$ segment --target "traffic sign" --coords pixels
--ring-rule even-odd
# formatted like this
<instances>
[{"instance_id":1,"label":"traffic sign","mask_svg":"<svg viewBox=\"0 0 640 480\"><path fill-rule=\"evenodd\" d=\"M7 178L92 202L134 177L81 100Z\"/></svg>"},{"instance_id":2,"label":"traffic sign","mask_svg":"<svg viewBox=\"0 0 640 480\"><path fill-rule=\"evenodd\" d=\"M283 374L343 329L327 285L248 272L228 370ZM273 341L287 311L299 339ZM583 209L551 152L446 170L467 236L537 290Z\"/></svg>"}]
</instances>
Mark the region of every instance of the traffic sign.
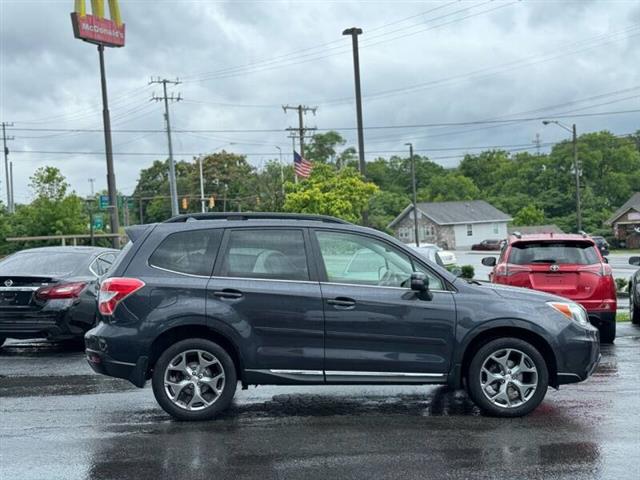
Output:
<instances>
[{"instance_id":1,"label":"traffic sign","mask_svg":"<svg viewBox=\"0 0 640 480\"><path fill-rule=\"evenodd\" d=\"M109 208L109 196L107 195L100 195L99 198L99 208L104 210Z\"/></svg>"}]
</instances>

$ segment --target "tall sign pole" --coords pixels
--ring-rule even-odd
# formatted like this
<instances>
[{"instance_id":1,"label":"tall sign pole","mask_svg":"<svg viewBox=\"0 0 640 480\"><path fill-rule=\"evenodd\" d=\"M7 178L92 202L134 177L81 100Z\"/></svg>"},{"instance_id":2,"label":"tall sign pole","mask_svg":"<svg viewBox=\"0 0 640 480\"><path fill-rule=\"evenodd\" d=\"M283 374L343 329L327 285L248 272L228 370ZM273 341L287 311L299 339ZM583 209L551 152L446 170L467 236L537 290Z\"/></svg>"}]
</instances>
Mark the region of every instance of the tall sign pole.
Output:
<instances>
[{"instance_id":1,"label":"tall sign pole","mask_svg":"<svg viewBox=\"0 0 640 480\"><path fill-rule=\"evenodd\" d=\"M110 19L105 18L104 0L91 0L92 10L91 14L86 13L86 2L82 0L75 0L75 11L70 14L75 37L89 43L97 45L99 58L103 112L103 121L107 174L107 182L109 202L111 233L119 234L119 218L117 200L117 193L113 159L110 117L108 101L104 55L104 47L123 47L125 43L125 25L121 22L118 0L108 0ZM117 236L112 238L114 248L119 248L121 242Z\"/></svg>"}]
</instances>

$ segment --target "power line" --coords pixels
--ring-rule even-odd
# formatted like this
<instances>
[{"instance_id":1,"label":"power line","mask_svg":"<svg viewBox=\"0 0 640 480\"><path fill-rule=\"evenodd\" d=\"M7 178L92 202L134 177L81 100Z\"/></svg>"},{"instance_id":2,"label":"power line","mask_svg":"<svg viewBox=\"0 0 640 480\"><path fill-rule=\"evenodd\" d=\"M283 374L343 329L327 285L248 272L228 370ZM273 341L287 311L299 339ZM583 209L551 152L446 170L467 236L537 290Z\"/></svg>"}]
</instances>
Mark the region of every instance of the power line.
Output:
<instances>
[{"instance_id":1,"label":"power line","mask_svg":"<svg viewBox=\"0 0 640 480\"><path fill-rule=\"evenodd\" d=\"M618 115L638 113L640 109L623 110L576 114L547 115L543 116L513 118L509 119L497 119L451 122L438 122L415 124L365 126L364 130L406 129L439 127L460 126L485 125L535 121L546 119L579 118ZM174 129L173 133L281 133L284 129ZM102 129L88 129L40 128L20 128L10 127L10 131L72 132L91 133L103 133ZM152 129L117 129L112 132L125 133L166 133L166 130ZM322 131L354 131L358 127L326 127L316 129Z\"/></svg>"}]
</instances>

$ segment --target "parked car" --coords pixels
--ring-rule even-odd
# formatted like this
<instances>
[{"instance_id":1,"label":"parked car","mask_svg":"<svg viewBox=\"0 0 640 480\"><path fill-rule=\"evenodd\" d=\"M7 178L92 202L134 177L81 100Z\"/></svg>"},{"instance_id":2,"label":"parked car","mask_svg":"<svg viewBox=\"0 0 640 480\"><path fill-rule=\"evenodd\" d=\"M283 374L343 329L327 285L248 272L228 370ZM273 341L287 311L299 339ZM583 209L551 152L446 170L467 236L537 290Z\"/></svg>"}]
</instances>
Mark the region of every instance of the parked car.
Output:
<instances>
[{"instance_id":1,"label":"parked car","mask_svg":"<svg viewBox=\"0 0 640 480\"><path fill-rule=\"evenodd\" d=\"M420 243L420 247L415 247L415 245L410 245L410 247L417 251L424 248L427 249L436 249L443 266L448 267L457 264L457 258L454 252L446 250L435 244L429 243Z\"/></svg>"},{"instance_id":2,"label":"parked car","mask_svg":"<svg viewBox=\"0 0 640 480\"><path fill-rule=\"evenodd\" d=\"M471 250L478 251L493 251L500 250L504 244L504 240L498 239L488 239L480 242L480 243L472 245Z\"/></svg>"},{"instance_id":3,"label":"parked car","mask_svg":"<svg viewBox=\"0 0 640 480\"><path fill-rule=\"evenodd\" d=\"M586 235L564 234L538 234L534 235L513 235L497 261L494 257L487 257L482 260L483 265L494 267L489 279L495 283L538 290L571 299L586 309L589 319L600 331L600 337L603 343L613 343L616 333L616 314L617 304L616 287L611 268L591 238Z\"/></svg>"},{"instance_id":4,"label":"parked car","mask_svg":"<svg viewBox=\"0 0 640 480\"><path fill-rule=\"evenodd\" d=\"M629 283L629 309L631 322L635 324L640 324L640 268L631 277ZM640 267L640 256L634 256L629 259L629 264Z\"/></svg>"},{"instance_id":5,"label":"parked car","mask_svg":"<svg viewBox=\"0 0 640 480\"><path fill-rule=\"evenodd\" d=\"M433 245L421 245L420 247L412 246L411 247L415 252L423 256L433 263L435 263L440 266L445 266L439 254L440 247Z\"/></svg>"},{"instance_id":6,"label":"parked car","mask_svg":"<svg viewBox=\"0 0 640 480\"><path fill-rule=\"evenodd\" d=\"M96 324L97 294L98 277L106 273L118 254L117 250L94 247L46 247L28 249L12 254L0 261L0 347L9 338L23 339L30 338L46 338L52 340L63 340L82 339L85 332Z\"/></svg>"},{"instance_id":7,"label":"parked car","mask_svg":"<svg viewBox=\"0 0 640 480\"><path fill-rule=\"evenodd\" d=\"M600 251L600 252L602 256L606 256L609 255L609 249L610 245L609 244L604 237L600 236L593 236L591 237Z\"/></svg>"},{"instance_id":8,"label":"parked car","mask_svg":"<svg viewBox=\"0 0 640 480\"><path fill-rule=\"evenodd\" d=\"M98 305L102 321L85 335L87 360L95 372L127 379L140 388L150 379L157 402L168 413L181 421L210 419L229 406L239 381L244 389L249 385L448 384L452 389L466 386L472 399L488 414L508 417L521 416L537 408L550 386L583 381L592 373L600 357L598 330L589 324L584 308L571 301L541 293L464 281L386 234L326 216L266 214L198 214L179 216L165 223L131 227L127 230L130 240L117 262L101 282Z\"/></svg>"}]
</instances>

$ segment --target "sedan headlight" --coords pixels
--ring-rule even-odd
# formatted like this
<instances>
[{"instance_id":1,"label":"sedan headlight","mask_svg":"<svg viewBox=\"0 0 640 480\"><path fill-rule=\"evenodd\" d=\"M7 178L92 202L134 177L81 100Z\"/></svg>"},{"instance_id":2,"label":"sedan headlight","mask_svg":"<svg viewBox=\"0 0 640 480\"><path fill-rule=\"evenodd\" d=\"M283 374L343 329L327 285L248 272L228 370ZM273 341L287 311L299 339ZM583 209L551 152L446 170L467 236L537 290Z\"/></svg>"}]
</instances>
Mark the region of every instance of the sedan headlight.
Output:
<instances>
[{"instance_id":1,"label":"sedan headlight","mask_svg":"<svg viewBox=\"0 0 640 480\"><path fill-rule=\"evenodd\" d=\"M588 315L585 309L581 305L571 302L547 302L547 306L548 305L557 311L561 313L571 320L575 321L580 324L584 326L589 325Z\"/></svg>"}]
</instances>

